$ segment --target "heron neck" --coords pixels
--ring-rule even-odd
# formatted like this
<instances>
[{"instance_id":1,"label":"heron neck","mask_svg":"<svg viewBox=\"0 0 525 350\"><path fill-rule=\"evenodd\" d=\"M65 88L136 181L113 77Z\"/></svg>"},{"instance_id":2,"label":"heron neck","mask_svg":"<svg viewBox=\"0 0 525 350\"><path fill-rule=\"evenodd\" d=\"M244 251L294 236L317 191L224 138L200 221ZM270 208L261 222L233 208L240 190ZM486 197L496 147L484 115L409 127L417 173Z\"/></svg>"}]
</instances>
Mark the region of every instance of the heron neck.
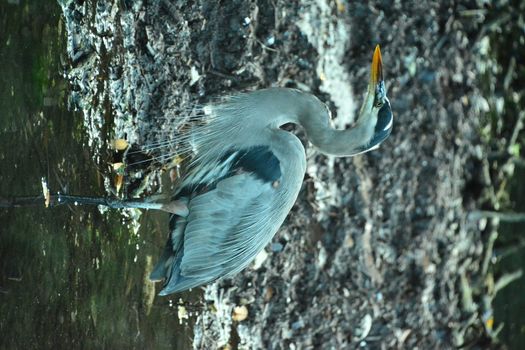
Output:
<instances>
[{"instance_id":1,"label":"heron neck","mask_svg":"<svg viewBox=\"0 0 525 350\"><path fill-rule=\"evenodd\" d=\"M335 156L347 156L361 153L373 135L373 129L366 122L366 116L360 116L356 124L352 127L347 129L341 130L334 129L330 124L330 116L327 107L319 100L315 96L308 94L302 94L305 102L297 104L299 107L297 113L297 122L304 128L309 139L316 148L323 153Z\"/></svg>"},{"instance_id":2,"label":"heron neck","mask_svg":"<svg viewBox=\"0 0 525 350\"><path fill-rule=\"evenodd\" d=\"M373 135L373 127L367 122L368 118L361 112L358 120L354 127L343 130L334 129L330 124L330 116L327 106L313 95L293 89L283 88L270 88L256 91L234 97L229 104L224 107L224 112L220 115L230 115L235 121L241 116L250 116L250 122L246 124L251 128L262 128L266 127L277 128L286 123L293 123L301 125L305 130L310 141L318 150L328 155L341 156L347 156L361 153ZM248 134L249 130L238 128L233 131L242 136ZM232 109L238 113L232 114ZM238 137L245 141L244 137ZM362 111L367 109L363 107Z\"/></svg>"}]
</instances>

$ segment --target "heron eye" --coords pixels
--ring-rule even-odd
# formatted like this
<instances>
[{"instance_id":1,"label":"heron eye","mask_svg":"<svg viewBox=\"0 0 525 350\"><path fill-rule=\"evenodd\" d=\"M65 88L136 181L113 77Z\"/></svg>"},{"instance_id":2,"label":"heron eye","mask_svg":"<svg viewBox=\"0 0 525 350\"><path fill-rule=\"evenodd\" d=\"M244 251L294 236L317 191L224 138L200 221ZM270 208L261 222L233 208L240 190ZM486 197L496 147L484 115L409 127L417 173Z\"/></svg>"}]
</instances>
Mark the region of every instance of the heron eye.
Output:
<instances>
[{"instance_id":1,"label":"heron eye","mask_svg":"<svg viewBox=\"0 0 525 350\"><path fill-rule=\"evenodd\" d=\"M381 108L383 105L384 104L383 101L380 100L376 102L375 107L377 108Z\"/></svg>"}]
</instances>

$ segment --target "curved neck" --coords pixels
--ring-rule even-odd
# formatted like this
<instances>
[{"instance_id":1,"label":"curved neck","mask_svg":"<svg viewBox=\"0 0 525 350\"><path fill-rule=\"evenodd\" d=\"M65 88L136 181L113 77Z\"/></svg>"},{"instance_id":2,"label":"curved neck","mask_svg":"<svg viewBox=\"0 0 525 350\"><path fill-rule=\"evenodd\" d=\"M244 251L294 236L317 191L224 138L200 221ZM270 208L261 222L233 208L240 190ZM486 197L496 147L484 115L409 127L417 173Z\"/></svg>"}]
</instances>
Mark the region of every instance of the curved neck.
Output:
<instances>
[{"instance_id":1,"label":"curved neck","mask_svg":"<svg viewBox=\"0 0 525 350\"><path fill-rule=\"evenodd\" d=\"M257 111L257 119L272 127L278 127L288 122L299 124L304 128L309 139L313 145L323 153L336 156L348 156L357 154L366 150L366 146L373 135L373 126L366 122L368 118L362 114L366 108L362 108L359 119L352 128L341 130L332 129L328 107L313 95L292 89L280 88L271 88L247 94L252 100L253 105Z\"/></svg>"},{"instance_id":2,"label":"curved neck","mask_svg":"<svg viewBox=\"0 0 525 350\"><path fill-rule=\"evenodd\" d=\"M298 115L299 123L305 130L308 137L312 144L323 153L335 156L351 156L365 151L368 143L373 135L373 127L366 123L366 119L361 115L353 126L347 129L339 130L333 128L330 124L330 115L326 106L320 101L312 95L305 95L311 98L310 105L302 109L300 114Z\"/></svg>"}]
</instances>

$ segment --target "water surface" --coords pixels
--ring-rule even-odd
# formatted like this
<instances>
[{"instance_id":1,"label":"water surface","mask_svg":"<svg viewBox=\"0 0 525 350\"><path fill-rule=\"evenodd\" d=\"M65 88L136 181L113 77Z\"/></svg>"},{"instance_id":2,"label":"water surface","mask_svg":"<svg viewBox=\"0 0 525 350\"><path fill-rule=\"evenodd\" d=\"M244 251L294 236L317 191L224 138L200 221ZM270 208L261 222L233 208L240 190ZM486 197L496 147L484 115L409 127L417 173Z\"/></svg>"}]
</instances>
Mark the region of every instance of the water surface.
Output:
<instances>
[{"instance_id":1,"label":"water surface","mask_svg":"<svg viewBox=\"0 0 525 350\"><path fill-rule=\"evenodd\" d=\"M45 209L40 199L35 207L0 210L0 348L185 348L189 343L189 336L179 324L174 307L170 307L170 299L155 297L154 285L147 281L146 276L164 244L167 216L147 212L141 219L142 229L136 233L131 227L132 222L117 211L100 212L96 207L62 207ZM65 54L65 35L59 6L53 2L22 1L18 4L1 1L0 9L0 197L38 195L42 192L41 178L46 177L51 191L84 195L104 195L103 180L99 170L107 164L95 164L91 150L87 147L81 114L67 111L68 86L62 76L67 62Z\"/></svg>"}]
</instances>

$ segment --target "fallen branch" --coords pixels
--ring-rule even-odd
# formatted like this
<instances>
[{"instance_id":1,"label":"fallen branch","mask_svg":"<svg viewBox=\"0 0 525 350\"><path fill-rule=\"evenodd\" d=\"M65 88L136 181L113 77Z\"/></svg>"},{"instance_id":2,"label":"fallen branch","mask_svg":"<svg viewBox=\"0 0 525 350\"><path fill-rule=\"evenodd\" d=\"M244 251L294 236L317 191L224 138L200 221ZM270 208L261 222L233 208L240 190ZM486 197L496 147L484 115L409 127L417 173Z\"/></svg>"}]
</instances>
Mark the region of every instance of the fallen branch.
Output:
<instances>
[{"instance_id":1,"label":"fallen branch","mask_svg":"<svg viewBox=\"0 0 525 350\"><path fill-rule=\"evenodd\" d=\"M47 207L54 207L67 204L72 205L100 205L115 209L129 208L150 209L161 209L162 204L153 202L123 200L100 197L90 197L59 194L53 194L48 196L48 203ZM18 197L6 198L0 198L0 208L14 208L27 207L46 206L46 198L42 195L37 196Z\"/></svg>"}]
</instances>

